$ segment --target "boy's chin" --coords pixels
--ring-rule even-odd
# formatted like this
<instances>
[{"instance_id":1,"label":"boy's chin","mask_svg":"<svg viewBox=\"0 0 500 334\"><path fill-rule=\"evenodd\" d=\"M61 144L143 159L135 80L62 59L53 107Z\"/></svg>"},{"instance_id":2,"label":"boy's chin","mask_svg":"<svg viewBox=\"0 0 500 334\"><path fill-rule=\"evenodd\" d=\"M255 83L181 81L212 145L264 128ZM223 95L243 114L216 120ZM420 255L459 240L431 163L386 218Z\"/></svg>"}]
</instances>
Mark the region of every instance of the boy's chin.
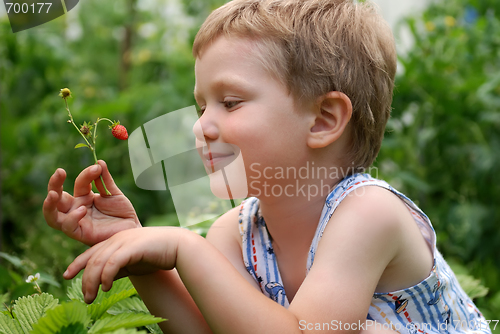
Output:
<instances>
[{"instance_id":1,"label":"boy's chin","mask_svg":"<svg viewBox=\"0 0 500 334\"><path fill-rule=\"evenodd\" d=\"M243 199L247 197L248 191L246 180L245 178L241 178L237 180L227 181L227 183L221 170L209 174L211 192L217 197L221 199Z\"/></svg>"},{"instance_id":2,"label":"boy's chin","mask_svg":"<svg viewBox=\"0 0 500 334\"><path fill-rule=\"evenodd\" d=\"M234 162L221 169L216 170L213 172L208 174L210 181L211 192L217 197L223 199L245 199L248 195L248 188L246 174L241 155L239 155Z\"/></svg>"}]
</instances>

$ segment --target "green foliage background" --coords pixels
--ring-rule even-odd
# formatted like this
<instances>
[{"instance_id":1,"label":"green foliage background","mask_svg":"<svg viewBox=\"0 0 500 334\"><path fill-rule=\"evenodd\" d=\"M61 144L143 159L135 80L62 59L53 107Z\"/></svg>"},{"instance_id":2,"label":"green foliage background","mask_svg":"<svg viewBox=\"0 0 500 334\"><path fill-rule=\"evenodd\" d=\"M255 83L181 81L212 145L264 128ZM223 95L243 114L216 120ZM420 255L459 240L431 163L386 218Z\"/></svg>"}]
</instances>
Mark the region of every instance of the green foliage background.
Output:
<instances>
[{"instance_id":1,"label":"green foliage background","mask_svg":"<svg viewBox=\"0 0 500 334\"><path fill-rule=\"evenodd\" d=\"M409 31L414 43L410 50L399 56L400 65L395 89L392 115L377 163L380 176L415 200L431 219L437 233L438 247L457 272L467 272L476 277L489 289L488 295L475 301L488 319L498 319L500 314L500 211L498 203L500 196L500 175L498 171L500 163L500 2L484 0L470 1L454 0L435 2L421 15L408 18L400 24L400 28Z\"/></svg>"},{"instance_id":2,"label":"green foliage background","mask_svg":"<svg viewBox=\"0 0 500 334\"><path fill-rule=\"evenodd\" d=\"M72 193L72 182L81 170L92 163L90 151L73 148L80 138L67 119L63 101L57 95L61 88L69 87L75 96L69 104L77 124L101 117L118 119L131 131L157 116L194 104L192 94L194 80L191 44L198 27L210 11L222 3L218 0L141 1L131 0L100 1L85 0L65 16L39 27L13 34L6 16L0 17L1 206L0 251L23 258L22 263L0 260L0 294L8 292L9 300L33 292L31 286L23 283L25 275L39 271L46 280L42 288L58 297L63 297L66 283L60 279L65 268L84 247L46 226L41 211L49 177L58 166L69 173L65 188ZM500 163L500 3L494 0L438 0L424 12L404 20L394 34L407 30L415 43L401 54L393 106L394 110L376 166L378 174L417 202L432 220L438 235L438 246L457 272L478 278L490 291L475 301L488 319L497 319L500 312L500 208L500 175L497 171ZM116 182L133 203L143 224L177 224L169 192L153 192L140 190L134 184L126 142L118 142L101 127L97 147L98 157L105 159Z\"/></svg>"}]
</instances>

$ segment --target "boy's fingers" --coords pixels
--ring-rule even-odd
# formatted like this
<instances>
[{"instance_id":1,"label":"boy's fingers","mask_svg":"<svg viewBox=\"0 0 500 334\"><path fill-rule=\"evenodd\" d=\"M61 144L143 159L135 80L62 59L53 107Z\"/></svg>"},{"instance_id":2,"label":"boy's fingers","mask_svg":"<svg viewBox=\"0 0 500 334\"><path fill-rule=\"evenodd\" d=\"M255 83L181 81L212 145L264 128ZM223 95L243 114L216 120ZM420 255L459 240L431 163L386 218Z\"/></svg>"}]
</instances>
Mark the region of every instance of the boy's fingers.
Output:
<instances>
[{"instance_id":1,"label":"boy's fingers","mask_svg":"<svg viewBox=\"0 0 500 334\"><path fill-rule=\"evenodd\" d=\"M63 274L63 278L67 280L74 278L81 270L85 268L86 263L87 262L82 259L79 258L86 253L84 253L78 257L68 266L66 271Z\"/></svg>"},{"instance_id":2,"label":"boy's fingers","mask_svg":"<svg viewBox=\"0 0 500 334\"><path fill-rule=\"evenodd\" d=\"M48 192L53 191L51 190L58 192L56 193L61 194L63 189L63 184L66 177L66 173L64 169L60 168L58 168L54 173L49 180L48 187Z\"/></svg>"},{"instance_id":3,"label":"boy's fingers","mask_svg":"<svg viewBox=\"0 0 500 334\"><path fill-rule=\"evenodd\" d=\"M107 165L103 160L99 160L98 163L100 167L101 165L102 171L101 175L104 181L105 185L109 192L113 195L121 195L122 193L118 187L116 185L107 167ZM105 196L107 195L105 190L102 184L100 177L98 177L95 181L96 186L101 196Z\"/></svg>"},{"instance_id":4,"label":"boy's fingers","mask_svg":"<svg viewBox=\"0 0 500 334\"><path fill-rule=\"evenodd\" d=\"M64 213L68 212L73 204L73 197L65 192L59 193L54 190L49 190L49 191L44 201L42 210L44 215L45 219L50 226L55 228L54 224L58 223L58 212Z\"/></svg>"},{"instance_id":5,"label":"boy's fingers","mask_svg":"<svg viewBox=\"0 0 500 334\"><path fill-rule=\"evenodd\" d=\"M115 251L109 258L105 264L102 270L101 278L102 290L105 291L109 291L111 288L113 283L119 272L121 268L125 267L129 263L130 258L127 254L123 252L119 252Z\"/></svg>"},{"instance_id":6,"label":"boy's fingers","mask_svg":"<svg viewBox=\"0 0 500 334\"><path fill-rule=\"evenodd\" d=\"M101 165L92 165L83 170L78 176L75 180L74 189L74 197L78 197L87 195L91 192L92 188L92 181L99 177L101 173Z\"/></svg>"},{"instance_id":7,"label":"boy's fingers","mask_svg":"<svg viewBox=\"0 0 500 334\"><path fill-rule=\"evenodd\" d=\"M76 266L73 266L73 262L67 269L63 274L63 278L67 280L69 280L75 277L83 268L78 269ZM71 265L72 267L70 270L70 267Z\"/></svg>"},{"instance_id":8,"label":"boy's fingers","mask_svg":"<svg viewBox=\"0 0 500 334\"><path fill-rule=\"evenodd\" d=\"M53 228L59 230L63 230L67 235L67 230L74 230L78 225L79 220L86 214L86 209L79 212L74 210L69 214L66 213L70 210L73 203L73 197L64 191L60 196L55 190L51 190L44 201L43 206L43 215L48 225Z\"/></svg>"},{"instance_id":9,"label":"boy's fingers","mask_svg":"<svg viewBox=\"0 0 500 334\"><path fill-rule=\"evenodd\" d=\"M67 269L63 275L64 279L71 279L75 277L80 271L86 267L88 261L95 252L101 247L102 243L101 244L97 244L84 252L74 259L72 263L67 267Z\"/></svg>"},{"instance_id":10,"label":"boy's fingers","mask_svg":"<svg viewBox=\"0 0 500 334\"><path fill-rule=\"evenodd\" d=\"M80 240L81 236L77 235L79 227L80 227L79 223L82 218L84 218L87 213L87 208L84 206L80 206L80 207L72 211L67 214L61 214L59 215L61 222L60 226L60 230L69 236L75 239Z\"/></svg>"},{"instance_id":11,"label":"boy's fingers","mask_svg":"<svg viewBox=\"0 0 500 334\"><path fill-rule=\"evenodd\" d=\"M58 212L57 208L59 197L58 193L52 189L47 195L46 199L44 200L43 207L43 211L44 217L48 225L53 228L60 230L62 226L58 220L58 216L59 212Z\"/></svg>"},{"instance_id":12,"label":"boy's fingers","mask_svg":"<svg viewBox=\"0 0 500 334\"><path fill-rule=\"evenodd\" d=\"M63 184L66 177L66 173L64 169L58 168L50 178L48 184L48 192L43 204L43 211L44 217L49 226L56 229L61 230L60 212L65 213L69 211L73 203L73 197L69 194L63 191Z\"/></svg>"},{"instance_id":13,"label":"boy's fingers","mask_svg":"<svg viewBox=\"0 0 500 334\"><path fill-rule=\"evenodd\" d=\"M57 205L57 210L58 210L63 213L67 213L71 208L73 204L74 199L73 196L72 196L66 192L63 191L58 200Z\"/></svg>"},{"instance_id":14,"label":"boy's fingers","mask_svg":"<svg viewBox=\"0 0 500 334\"><path fill-rule=\"evenodd\" d=\"M86 302L89 303L93 301L97 295L103 275L103 269L119 247L117 243L105 241L106 242L99 243L92 255L87 261L85 270L82 279L82 289Z\"/></svg>"}]
</instances>

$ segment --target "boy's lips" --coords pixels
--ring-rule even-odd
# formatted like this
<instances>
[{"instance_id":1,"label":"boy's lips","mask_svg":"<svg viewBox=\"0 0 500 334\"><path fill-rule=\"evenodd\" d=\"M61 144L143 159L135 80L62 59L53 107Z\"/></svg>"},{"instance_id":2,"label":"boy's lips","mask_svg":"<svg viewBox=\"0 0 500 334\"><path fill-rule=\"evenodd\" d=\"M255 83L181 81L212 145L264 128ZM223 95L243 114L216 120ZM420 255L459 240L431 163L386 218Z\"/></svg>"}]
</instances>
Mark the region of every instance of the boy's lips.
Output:
<instances>
[{"instance_id":1,"label":"boy's lips","mask_svg":"<svg viewBox=\"0 0 500 334\"><path fill-rule=\"evenodd\" d=\"M239 153L239 149L233 145L229 144L212 144L209 146L205 146L199 151L201 158L202 156L203 163L207 170L208 171L213 173L217 170L221 169L228 165L236 159Z\"/></svg>"},{"instance_id":2,"label":"boy's lips","mask_svg":"<svg viewBox=\"0 0 500 334\"><path fill-rule=\"evenodd\" d=\"M216 152L208 151L203 153L204 163L205 166L210 169L214 172L214 169L220 169L226 166L233 161L236 157L236 155L232 152Z\"/></svg>"}]
</instances>

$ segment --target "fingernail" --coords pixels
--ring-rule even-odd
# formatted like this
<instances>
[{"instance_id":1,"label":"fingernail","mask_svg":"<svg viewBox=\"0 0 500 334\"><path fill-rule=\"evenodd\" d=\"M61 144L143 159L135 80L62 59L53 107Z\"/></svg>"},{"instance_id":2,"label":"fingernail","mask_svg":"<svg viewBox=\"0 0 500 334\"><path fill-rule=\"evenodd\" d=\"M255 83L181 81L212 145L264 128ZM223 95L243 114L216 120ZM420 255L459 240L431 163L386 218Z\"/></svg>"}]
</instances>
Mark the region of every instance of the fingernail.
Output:
<instances>
[{"instance_id":1,"label":"fingernail","mask_svg":"<svg viewBox=\"0 0 500 334\"><path fill-rule=\"evenodd\" d=\"M63 273L63 277L67 277L69 273L69 271L67 270Z\"/></svg>"},{"instance_id":2,"label":"fingernail","mask_svg":"<svg viewBox=\"0 0 500 334\"><path fill-rule=\"evenodd\" d=\"M98 170L98 166L96 165L92 167L90 171L93 173L96 173Z\"/></svg>"}]
</instances>

